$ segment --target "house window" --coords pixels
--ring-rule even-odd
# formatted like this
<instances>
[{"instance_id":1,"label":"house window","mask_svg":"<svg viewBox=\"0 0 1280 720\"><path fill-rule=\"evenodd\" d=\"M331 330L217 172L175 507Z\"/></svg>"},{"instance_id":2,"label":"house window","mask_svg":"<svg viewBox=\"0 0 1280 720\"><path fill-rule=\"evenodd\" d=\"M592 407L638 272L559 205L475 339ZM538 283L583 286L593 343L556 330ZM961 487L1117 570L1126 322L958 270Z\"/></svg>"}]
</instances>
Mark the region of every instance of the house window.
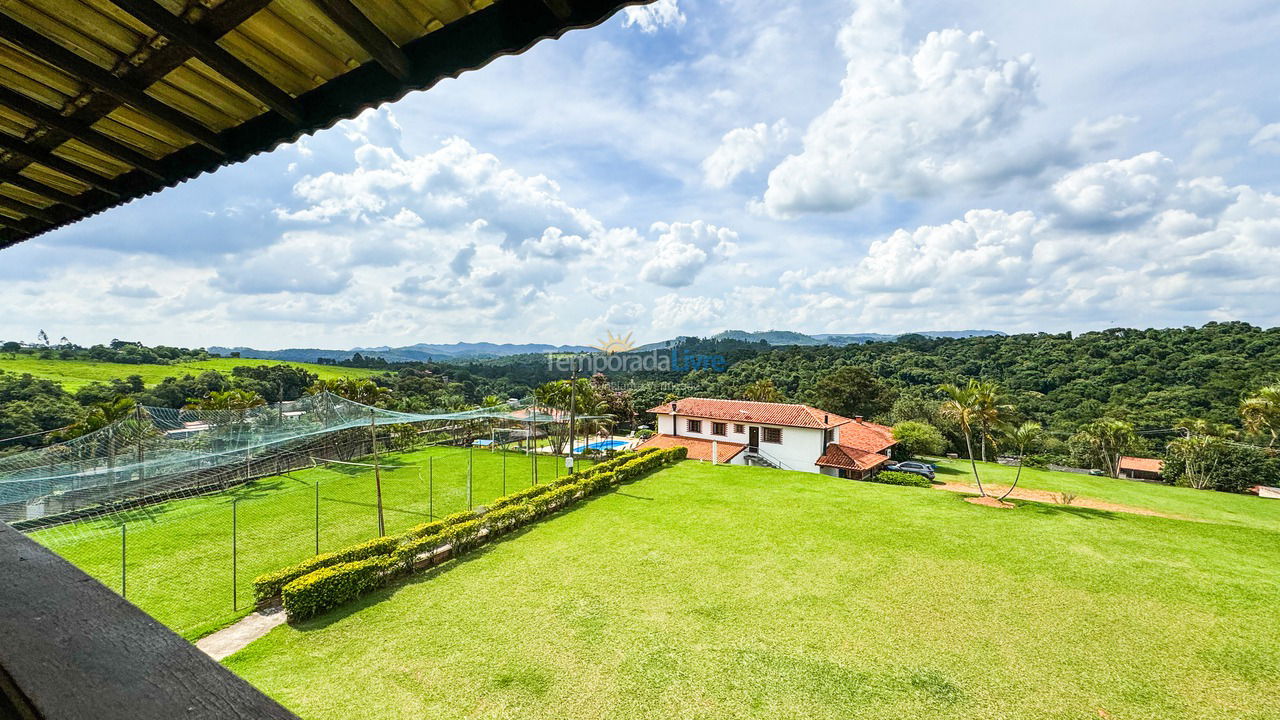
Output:
<instances>
[{"instance_id":1,"label":"house window","mask_svg":"<svg viewBox=\"0 0 1280 720\"><path fill-rule=\"evenodd\" d=\"M780 444L782 443L782 430L779 428L769 428L767 427L762 429L762 440L767 443Z\"/></svg>"},{"instance_id":2,"label":"house window","mask_svg":"<svg viewBox=\"0 0 1280 720\"><path fill-rule=\"evenodd\" d=\"M686 431L694 433L702 433L702 424L701 420L690 419L686 421Z\"/></svg>"},{"instance_id":3,"label":"house window","mask_svg":"<svg viewBox=\"0 0 1280 720\"><path fill-rule=\"evenodd\" d=\"M711 434L714 435L723 436L727 434L727 427L726 423L718 422L713 422L711 425Z\"/></svg>"},{"instance_id":4,"label":"house window","mask_svg":"<svg viewBox=\"0 0 1280 720\"><path fill-rule=\"evenodd\" d=\"M745 432L744 425L735 423L733 427L735 434L741 434Z\"/></svg>"}]
</instances>

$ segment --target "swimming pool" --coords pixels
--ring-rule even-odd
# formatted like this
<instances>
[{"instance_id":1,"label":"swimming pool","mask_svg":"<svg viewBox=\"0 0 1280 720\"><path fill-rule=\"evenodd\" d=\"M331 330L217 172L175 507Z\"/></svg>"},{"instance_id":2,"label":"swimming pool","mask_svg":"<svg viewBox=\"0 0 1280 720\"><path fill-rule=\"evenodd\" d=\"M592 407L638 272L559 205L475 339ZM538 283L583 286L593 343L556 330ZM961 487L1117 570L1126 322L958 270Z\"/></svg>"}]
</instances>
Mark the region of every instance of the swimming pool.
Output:
<instances>
[{"instance_id":1,"label":"swimming pool","mask_svg":"<svg viewBox=\"0 0 1280 720\"><path fill-rule=\"evenodd\" d=\"M613 439L591 442L590 444L579 446L574 448L574 453L580 453L584 452L588 449L601 450L612 450L627 446L629 443L625 441Z\"/></svg>"}]
</instances>

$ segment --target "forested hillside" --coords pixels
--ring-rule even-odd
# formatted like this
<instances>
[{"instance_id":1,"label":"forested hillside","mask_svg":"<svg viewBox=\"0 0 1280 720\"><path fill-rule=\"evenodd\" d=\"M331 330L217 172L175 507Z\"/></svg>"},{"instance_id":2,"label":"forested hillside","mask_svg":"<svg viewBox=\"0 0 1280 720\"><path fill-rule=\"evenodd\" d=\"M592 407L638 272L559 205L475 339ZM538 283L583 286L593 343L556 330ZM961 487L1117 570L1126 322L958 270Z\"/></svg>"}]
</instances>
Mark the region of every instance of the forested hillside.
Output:
<instances>
[{"instance_id":1,"label":"forested hillside","mask_svg":"<svg viewBox=\"0 0 1280 720\"><path fill-rule=\"evenodd\" d=\"M1105 415L1126 419L1140 427L1166 427L1188 417L1239 426L1238 406L1243 394L1280 377L1280 328L1263 330L1244 323L1212 323L1200 328L1149 330L1118 329L1080 334L1033 334L933 340L911 335L894 342L840 347L798 347L773 350L736 363L723 373L698 372L687 379L682 388L710 395L738 396L749 384L768 378L787 398L810 398L823 377L845 366L861 366L883 381L891 392L933 394L939 385L975 377L997 381L1009 392L1022 413L1051 427L1067 429Z\"/></svg>"}]
</instances>

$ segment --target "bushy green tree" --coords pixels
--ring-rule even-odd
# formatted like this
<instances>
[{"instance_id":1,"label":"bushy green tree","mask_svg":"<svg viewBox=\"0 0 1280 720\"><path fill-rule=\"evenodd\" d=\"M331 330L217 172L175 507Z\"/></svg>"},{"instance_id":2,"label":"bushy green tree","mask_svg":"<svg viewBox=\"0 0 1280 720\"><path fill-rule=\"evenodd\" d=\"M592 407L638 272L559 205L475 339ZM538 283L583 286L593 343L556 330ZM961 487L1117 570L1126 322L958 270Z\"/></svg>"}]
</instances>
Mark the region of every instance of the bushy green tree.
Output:
<instances>
[{"instance_id":1,"label":"bushy green tree","mask_svg":"<svg viewBox=\"0 0 1280 720\"><path fill-rule=\"evenodd\" d=\"M898 442L898 446L907 457L917 457L923 455L938 455L945 451L947 443L941 432L935 426L919 421L909 420L898 423L893 426L893 435Z\"/></svg>"}]
</instances>

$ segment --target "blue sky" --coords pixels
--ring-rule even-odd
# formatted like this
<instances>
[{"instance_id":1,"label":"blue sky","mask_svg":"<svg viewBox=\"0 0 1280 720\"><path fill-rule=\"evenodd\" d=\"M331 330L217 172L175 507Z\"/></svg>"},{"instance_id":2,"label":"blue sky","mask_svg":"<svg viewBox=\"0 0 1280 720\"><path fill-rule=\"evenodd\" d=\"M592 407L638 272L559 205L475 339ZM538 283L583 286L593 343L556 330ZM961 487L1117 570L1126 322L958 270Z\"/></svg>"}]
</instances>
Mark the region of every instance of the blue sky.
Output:
<instances>
[{"instance_id":1,"label":"blue sky","mask_svg":"<svg viewBox=\"0 0 1280 720\"><path fill-rule=\"evenodd\" d=\"M1188 325L1230 319L1280 326L1280 172L1280 49L1280 7L1268 2L1074 2L1042 7L1014 2L661 0L622 13L598 29L574 32L286 147L3 252L0 293L12 311L0 319L0 338L33 339L39 329L86 344L120 337L167 344L336 347L457 341L588 343L610 331L643 341L729 329L846 332L981 328L1021 331Z\"/></svg>"}]
</instances>

